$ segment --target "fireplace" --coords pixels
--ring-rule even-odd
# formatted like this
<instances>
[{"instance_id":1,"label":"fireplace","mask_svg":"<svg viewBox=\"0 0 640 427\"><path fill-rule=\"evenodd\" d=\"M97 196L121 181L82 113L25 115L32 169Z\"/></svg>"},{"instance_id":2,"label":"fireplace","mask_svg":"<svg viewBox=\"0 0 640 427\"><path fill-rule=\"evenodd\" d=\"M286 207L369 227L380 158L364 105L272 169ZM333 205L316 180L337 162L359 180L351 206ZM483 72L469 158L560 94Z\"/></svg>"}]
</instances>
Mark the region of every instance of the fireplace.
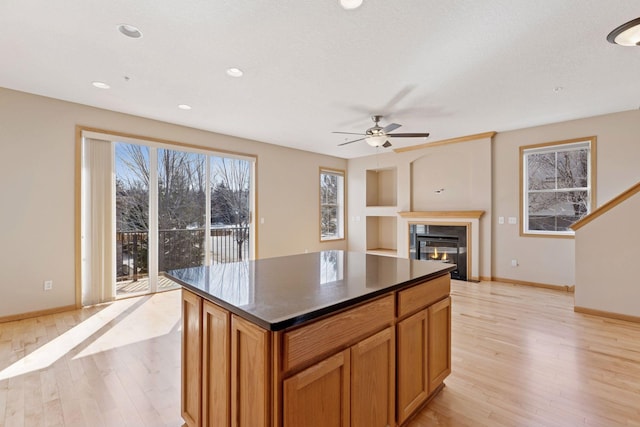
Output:
<instances>
[{"instance_id":1,"label":"fireplace","mask_svg":"<svg viewBox=\"0 0 640 427\"><path fill-rule=\"evenodd\" d=\"M464 280L468 280L467 267L467 227L464 225L440 225L418 224L410 224L409 228L410 236L410 257L417 259L436 261L446 263L456 264L457 269L451 272L451 277L455 279Z\"/></svg>"}]
</instances>

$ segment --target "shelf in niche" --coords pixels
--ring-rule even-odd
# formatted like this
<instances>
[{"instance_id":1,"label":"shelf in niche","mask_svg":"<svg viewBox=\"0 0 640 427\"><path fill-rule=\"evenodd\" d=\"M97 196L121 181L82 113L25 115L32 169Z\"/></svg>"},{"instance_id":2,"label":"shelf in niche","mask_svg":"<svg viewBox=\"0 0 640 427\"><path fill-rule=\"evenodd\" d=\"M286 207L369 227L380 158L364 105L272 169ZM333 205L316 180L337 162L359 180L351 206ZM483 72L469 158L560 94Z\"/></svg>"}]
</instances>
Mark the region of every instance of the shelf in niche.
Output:
<instances>
[{"instance_id":1,"label":"shelf in niche","mask_svg":"<svg viewBox=\"0 0 640 427\"><path fill-rule=\"evenodd\" d=\"M375 249L368 249L365 253L376 255L386 256L393 257L397 257L397 250L393 249L377 248Z\"/></svg>"},{"instance_id":2,"label":"shelf in niche","mask_svg":"<svg viewBox=\"0 0 640 427\"><path fill-rule=\"evenodd\" d=\"M367 216L366 221L366 247L368 253L390 254L392 252L397 252L397 216Z\"/></svg>"},{"instance_id":3,"label":"shelf in niche","mask_svg":"<svg viewBox=\"0 0 640 427\"><path fill-rule=\"evenodd\" d=\"M381 206L389 207L397 205L397 168L383 168L381 169L374 169L366 170L366 207Z\"/></svg>"},{"instance_id":4,"label":"shelf in niche","mask_svg":"<svg viewBox=\"0 0 640 427\"><path fill-rule=\"evenodd\" d=\"M379 216L398 217L398 206L369 206L365 208L365 212L366 216Z\"/></svg>"}]
</instances>

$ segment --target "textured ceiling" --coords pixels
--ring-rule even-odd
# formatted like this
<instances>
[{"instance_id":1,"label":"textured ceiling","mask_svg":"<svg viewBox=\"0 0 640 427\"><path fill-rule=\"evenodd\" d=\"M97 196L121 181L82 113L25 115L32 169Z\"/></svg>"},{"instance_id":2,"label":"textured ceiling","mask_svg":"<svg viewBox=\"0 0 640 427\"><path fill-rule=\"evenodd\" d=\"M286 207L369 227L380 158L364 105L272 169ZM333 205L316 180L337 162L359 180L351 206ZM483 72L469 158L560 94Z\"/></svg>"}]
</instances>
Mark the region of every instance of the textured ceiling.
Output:
<instances>
[{"instance_id":1,"label":"textured ceiling","mask_svg":"<svg viewBox=\"0 0 640 427\"><path fill-rule=\"evenodd\" d=\"M393 121L403 125L397 132L431 132L431 141L489 131L501 131L638 108L640 101L640 47L623 47L607 43L606 36L613 28L640 15L640 2L611 0L474 0L462 1L422 0L365 0L361 8L346 12L335 0L108 0L1 0L0 5L0 86L13 89L216 132L347 158L373 154L377 151L363 142L337 147L345 138L330 131L362 132L371 125L370 114L384 114L383 125ZM145 35L139 39L126 38L116 30L121 22L137 26ZM424 139L393 139L394 148L425 143ZM231 66L243 69L243 78L230 78L224 71ZM110 83L109 91L93 88L92 80ZM178 110L177 104L191 104L191 111Z\"/></svg>"}]
</instances>

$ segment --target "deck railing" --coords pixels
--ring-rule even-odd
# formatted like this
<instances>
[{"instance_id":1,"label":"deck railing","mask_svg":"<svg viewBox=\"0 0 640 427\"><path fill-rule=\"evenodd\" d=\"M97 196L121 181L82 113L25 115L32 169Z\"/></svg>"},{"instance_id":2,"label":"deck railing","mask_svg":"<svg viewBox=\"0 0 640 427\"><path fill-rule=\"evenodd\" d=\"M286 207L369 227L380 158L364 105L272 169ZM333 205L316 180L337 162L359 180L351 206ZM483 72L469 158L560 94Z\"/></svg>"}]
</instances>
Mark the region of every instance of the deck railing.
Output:
<instances>
[{"instance_id":1,"label":"deck railing","mask_svg":"<svg viewBox=\"0 0 640 427\"><path fill-rule=\"evenodd\" d=\"M160 272L172 269L203 265L205 253L205 237L207 229L176 229L159 231L158 248L158 267ZM130 280L137 280L148 275L148 231L117 231L116 236L116 249L117 281ZM211 255L212 263L234 262L249 259L249 227L223 227L210 229L209 234L211 245Z\"/></svg>"}]
</instances>

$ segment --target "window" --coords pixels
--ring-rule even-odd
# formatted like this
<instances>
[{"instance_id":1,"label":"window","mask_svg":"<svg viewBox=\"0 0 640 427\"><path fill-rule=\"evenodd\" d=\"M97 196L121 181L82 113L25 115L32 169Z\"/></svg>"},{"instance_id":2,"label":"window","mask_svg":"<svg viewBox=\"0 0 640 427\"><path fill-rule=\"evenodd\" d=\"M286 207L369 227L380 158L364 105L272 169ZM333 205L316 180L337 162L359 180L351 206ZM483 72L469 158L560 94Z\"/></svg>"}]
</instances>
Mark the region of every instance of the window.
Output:
<instances>
[{"instance_id":1,"label":"window","mask_svg":"<svg viewBox=\"0 0 640 427\"><path fill-rule=\"evenodd\" d=\"M569 226L591 212L591 208L595 203L594 179L596 137L578 139L520 147L521 174L522 178L521 192L522 206L521 213L522 235L553 236L574 236Z\"/></svg>"},{"instance_id":2,"label":"window","mask_svg":"<svg viewBox=\"0 0 640 427\"><path fill-rule=\"evenodd\" d=\"M320 168L320 233L321 241L344 239L344 171Z\"/></svg>"}]
</instances>

